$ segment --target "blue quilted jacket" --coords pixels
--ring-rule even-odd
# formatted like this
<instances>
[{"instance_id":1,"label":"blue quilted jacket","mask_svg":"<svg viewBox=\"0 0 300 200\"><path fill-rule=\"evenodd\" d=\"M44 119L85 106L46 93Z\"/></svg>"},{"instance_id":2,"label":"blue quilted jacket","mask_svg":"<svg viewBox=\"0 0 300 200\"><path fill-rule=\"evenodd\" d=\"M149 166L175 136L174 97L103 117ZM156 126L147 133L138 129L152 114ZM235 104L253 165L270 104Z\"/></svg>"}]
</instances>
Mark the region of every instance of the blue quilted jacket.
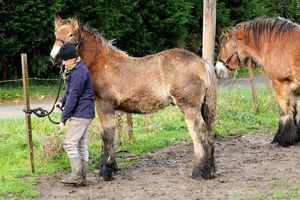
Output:
<instances>
[{"instance_id":1,"label":"blue quilted jacket","mask_svg":"<svg viewBox=\"0 0 300 200\"><path fill-rule=\"evenodd\" d=\"M77 65L70 73L66 81L66 93L64 97L60 101L64 108L60 121L64 123L71 117L82 118L90 119L95 117L95 110L93 94L93 89L92 82L87 69L84 64L82 60L77 63Z\"/></svg>"}]
</instances>

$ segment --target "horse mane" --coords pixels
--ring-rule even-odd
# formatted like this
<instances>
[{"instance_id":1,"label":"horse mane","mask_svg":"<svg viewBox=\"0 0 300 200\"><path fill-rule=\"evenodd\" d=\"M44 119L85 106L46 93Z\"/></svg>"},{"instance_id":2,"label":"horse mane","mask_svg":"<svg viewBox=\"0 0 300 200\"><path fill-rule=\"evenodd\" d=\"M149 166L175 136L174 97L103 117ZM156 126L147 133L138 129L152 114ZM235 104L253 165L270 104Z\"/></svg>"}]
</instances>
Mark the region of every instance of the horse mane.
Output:
<instances>
[{"instance_id":1,"label":"horse mane","mask_svg":"<svg viewBox=\"0 0 300 200\"><path fill-rule=\"evenodd\" d=\"M124 55L128 55L127 52L121 50L113 45L115 43L115 39L109 40L105 39L99 32L98 30L92 27L88 24L84 24L82 27L82 30L86 31L92 34L93 37L97 40L101 41L102 45L109 51L111 50L122 54Z\"/></svg>"},{"instance_id":2,"label":"horse mane","mask_svg":"<svg viewBox=\"0 0 300 200\"><path fill-rule=\"evenodd\" d=\"M84 24L80 21L79 24L83 24L83 25L79 27L75 27L75 28L80 29L84 31L86 31L92 34L92 35L95 39L100 41L105 48L109 51L112 50L112 51L120 53L127 56L128 55L127 52L123 51L119 49L113 45L115 41L115 39L109 40L105 39L99 32L98 30L90 26L88 23ZM63 22L63 24L71 23L72 21L72 19L64 19Z\"/></svg>"},{"instance_id":3,"label":"horse mane","mask_svg":"<svg viewBox=\"0 0 300 200\"><path fill-rule=\"evenodd\" d=\"M259 39L258 37L262 34L267 33L269 37L273 36L276 38L282 37L281 36L286 33L289 33L297 28L299 28L299 25L288 20L283 18L278 17L274 18L268 17L264 17L259 19L241 23L236 26L235 28L237 31L240 27L244 29L244 36L246 40L246 44L250 43L249 42L249 35L252 31L254 39L254 40L257 45Z\"/></svg>"}]
</instances>

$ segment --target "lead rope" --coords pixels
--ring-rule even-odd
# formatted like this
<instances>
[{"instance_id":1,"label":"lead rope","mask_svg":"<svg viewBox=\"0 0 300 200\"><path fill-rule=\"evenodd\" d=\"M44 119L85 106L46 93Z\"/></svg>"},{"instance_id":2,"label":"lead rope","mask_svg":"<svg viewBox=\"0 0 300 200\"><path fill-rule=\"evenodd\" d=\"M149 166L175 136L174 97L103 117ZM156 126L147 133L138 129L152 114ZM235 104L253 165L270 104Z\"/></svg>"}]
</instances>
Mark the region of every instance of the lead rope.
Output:
<instances>
[{"instance_id":1,"label":"lead rope","mask_svg":"<svg viewBox=\"0 0 300 200\"><path fill-rule=\"evenodd\" d=\"M37 116L38 117L45 117L47 116L50 122L52 122L54 124L58 124L61 122L57 122L51 119L51 113L54 111L55 105L57 102L59 97L62 84L63 80L63 79L62 75L64 70L64 66L62 65L60 65L60 81L58 90L57 95L52 108L50 111L48 111L40 107L33 109L25 110L24 108L23 111L24 112L28 114L33 114ZM60 107L58 108L62 111L64 110Z\"/></svg>"}]
</instances>

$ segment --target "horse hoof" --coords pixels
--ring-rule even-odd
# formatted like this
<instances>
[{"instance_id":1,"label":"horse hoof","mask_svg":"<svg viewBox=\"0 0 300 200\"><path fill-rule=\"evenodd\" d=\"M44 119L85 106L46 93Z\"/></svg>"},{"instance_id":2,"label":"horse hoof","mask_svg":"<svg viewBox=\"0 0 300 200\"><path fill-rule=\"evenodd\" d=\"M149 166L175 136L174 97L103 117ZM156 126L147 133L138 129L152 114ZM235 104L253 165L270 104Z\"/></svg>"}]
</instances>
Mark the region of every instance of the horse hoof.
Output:
<instances>
[{"instance_id":1,"label":"horse hoof","mask_svg":"<svg viewBox=\"0 0 300 200\"><path fill-rule=\"evenodd\" d=\"M280 121L278 130L272 142L273 143L277 143L281 146L284 147L288 147L296 143L299 139L298 127L297 127L292 119L288 119L284 124L282 121Z\"/></svg>"},{"instance_id":2,"label":"horse hoof","mask_svg":"<svg viewBox=\"0 0 300 200\"><path fill-rule=\"evenodd\" d=\"M102 166L105 166L104 162L100 161L96 166L96 169L100 171L102 171L100 170L104 167ZM117 162L114 162L111 166L110 164L111 167L109 168L113 169L113 172L115 172L119 170L117 164Z\"/></svg>"},{"instance_id":3,"label":"horse hoof","mask_svg":"<svg viewBox=\"0 0 300 200\"><path fill-rule=\"evenodd\" d=\"M193 170L191 177L192 180L199 181L203 179L211 179L215 178L215 175L210 173L204 173L206 174L199 172L194 172Z\"/></svg>"},{"instance_id":4,"label":"horse hoof","mask_svg":"<svg viewBox=\"0 0 300 200\"><path fill-rule=\"evenodd\" d=\"M114 177L112 176L104 176L106 177L102 177L104 181L110 181L114 180Z\"/></svg>"},{"instance_id":5,"label":"horse hoof","mask_svg":"<svg viewBox=\"0 0 300 200\"><path fill-rule=\"evenodd\" d=\"M110 181L114 179L113 176L113 171L115 171L111 168L104 165L103 165L101 169L100 168L99 176L101 177L106 181Z\"/></svg>"},{"instance_id":6,"label":"horse hoof","mask_svg":"<svg viewBox=\"0 0 300 200\"><path fill-rule=\"evenodd\" d=\"M212 158L205 164L206 163L202 163L200 166L194 167L192 173L191 178L194 180L208 179L212 179L215 178L216 169L214 159Z\"/></svg>"},{"instance_id":7,"label":"horse hoof","mask_svg":"<svg viewBox=\"0 0 300 200\"><path fill-rule=\"evenodd\" d=\"M295 133L287 134L277 133L274 137L273 141L270 143L277 143L281 146L284 147L288 147L294 144L298 141L298 137Z\"/></svg>"}]
</instances>

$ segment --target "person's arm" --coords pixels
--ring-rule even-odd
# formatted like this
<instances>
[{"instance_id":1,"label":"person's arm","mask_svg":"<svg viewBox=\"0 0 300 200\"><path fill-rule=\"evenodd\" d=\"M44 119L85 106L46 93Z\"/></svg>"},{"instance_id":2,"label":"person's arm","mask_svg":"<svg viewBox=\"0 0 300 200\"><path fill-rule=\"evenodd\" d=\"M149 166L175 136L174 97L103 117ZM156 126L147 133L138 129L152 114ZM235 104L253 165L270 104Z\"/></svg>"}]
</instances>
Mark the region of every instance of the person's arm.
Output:
<instances>
[{"instance_id":1,"label":"person's arm","mask_svg":"<svg viewBox=\"0 0 300 200\"><path fill-rule=\"evenodd\" d=\"M61 122L64 123L71 117L75 110L79 99L83 91L85 83L86 78L80 74L76 73L77 74L72 74L72 77L70 77L69 92L68 98L66 100L64 110L61 117Z\"/></svg>"}]
</instances>

